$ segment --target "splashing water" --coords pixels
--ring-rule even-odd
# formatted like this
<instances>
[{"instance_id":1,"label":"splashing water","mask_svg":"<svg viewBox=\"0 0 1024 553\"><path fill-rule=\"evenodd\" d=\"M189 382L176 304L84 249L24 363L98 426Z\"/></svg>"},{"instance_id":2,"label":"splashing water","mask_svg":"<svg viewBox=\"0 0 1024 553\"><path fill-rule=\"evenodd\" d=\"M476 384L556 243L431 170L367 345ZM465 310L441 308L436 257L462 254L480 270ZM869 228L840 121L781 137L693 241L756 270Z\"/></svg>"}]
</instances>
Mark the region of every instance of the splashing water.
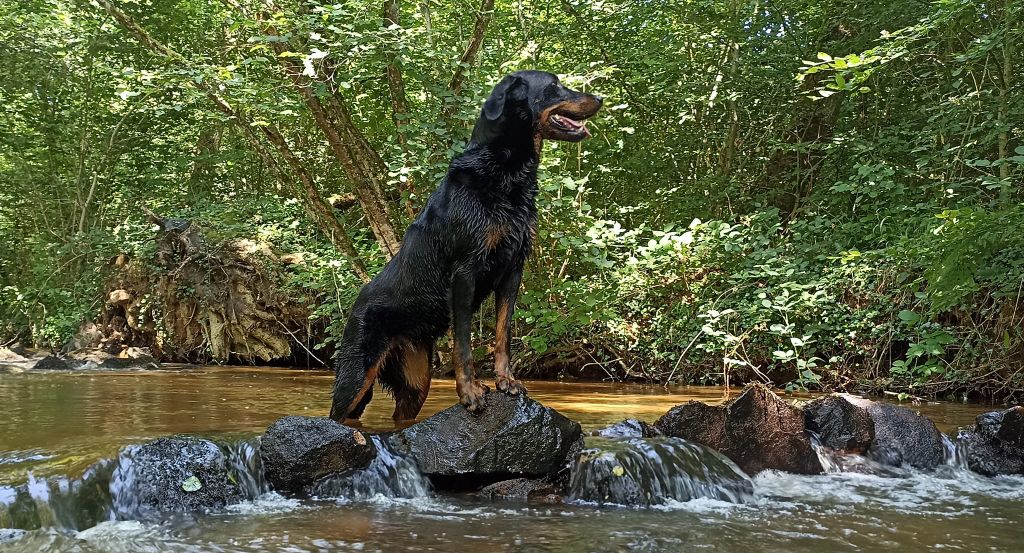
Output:
<instances>
[{"instance_id":1,"label":"splashing water","mask_svg":"<svg viewBox=\"0 0 1024 553\"><path fill-rule=\"evenodd\" d=\"M414 459L397 453L391 447L387 440L377 436L372 437L377 449L377 456L366 469L355 471L349 474L326 477L310 486L309 493L315 497L340 499L348 501L378 497L397 498L412 498L428 496L431 492L430 482L421 473Z\"/></svg>"}]
</instances>

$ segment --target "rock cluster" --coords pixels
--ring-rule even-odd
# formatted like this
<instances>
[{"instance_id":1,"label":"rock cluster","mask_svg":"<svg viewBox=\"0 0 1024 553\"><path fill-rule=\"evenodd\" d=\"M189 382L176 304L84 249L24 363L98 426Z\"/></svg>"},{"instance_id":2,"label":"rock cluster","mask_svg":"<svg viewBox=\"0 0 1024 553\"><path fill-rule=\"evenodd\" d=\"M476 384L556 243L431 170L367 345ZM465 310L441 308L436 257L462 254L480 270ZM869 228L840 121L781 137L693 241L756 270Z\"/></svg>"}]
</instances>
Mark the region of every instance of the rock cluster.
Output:
<instances>
[{"instance_id":1,"label":"rock cluster","mask_svg":"<svg viewBox=\"0 0 1024 553\"><path fill-rule=\"evenodd\" d=\"M733 461L748 474L753 475L765 470L777 470L801 474L820 474L823 469L806 430L804 414L801 410L784 401L763 385L755 384L749 386L736 398L721 406L716 406L692 401L674 408L656 422L655 427L666 436L681 438L702 444L720 452Z\"/></svg>"}]
</instances>

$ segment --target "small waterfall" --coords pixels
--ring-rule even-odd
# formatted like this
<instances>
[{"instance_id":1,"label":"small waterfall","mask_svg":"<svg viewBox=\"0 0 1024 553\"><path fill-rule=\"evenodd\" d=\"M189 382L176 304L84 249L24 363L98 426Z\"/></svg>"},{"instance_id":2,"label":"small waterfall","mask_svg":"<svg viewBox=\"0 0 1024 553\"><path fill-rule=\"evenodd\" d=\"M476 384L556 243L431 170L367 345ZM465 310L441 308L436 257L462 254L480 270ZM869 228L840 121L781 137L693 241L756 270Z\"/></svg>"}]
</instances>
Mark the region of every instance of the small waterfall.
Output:
<instances>
[{"instance_id":1,"label":"small waterfall","mask_svg":"<svg viewBox=\"0 0 1024 553\"><path fill-rule=\"evenodd\" d=\"M821 444L817 434L809 431L809 433L812 448L815 452L823 469L826 474L833 473L846 472L846 463L848 455L833 450Z\"/></svg>"},{"instance_id":2,"label":"small waterfall","mask_svg":"<svg viewBox=\"0 0 1024 553\"><path fill-rule=\"evenodd\" d=\"M953 467L957 469L969 470L967 462L967 449L966 442L958 437L954 439L943 433L942 438L946 453L946 457L945 461L946 465Z\"/></svg>"},{"instance_id":3,"label":"small waterfall","mask_svg":"<svg viewBox=\"0 0 1024 553\"><path fill-rule=\"evenodd\" d=\"M137 500L130 492L132 479L136 476L131 453L140 446L127 446L116 459L105 459L91 466L78 478L58 477L47 479L37 478L29 472L26 483L16 486L0 486L0 528L15 528L29 530L49 527L79 531L92 527L102 522L119 519L130 519L141 510ZM268 492L269 488L264 478L256 439L219 445L224 452L229 472L229 479L238 486L244 499L252 500Z\"/></svg>"},{"instance_id":4,"label":"small waterfall","mask_svg":"<svg viewBox=\"0 0 1024 553\"><path fill-rule=\"evenodd\" d=\"M34 477L30 472L26 483L18 486L0 486L0 527L32 530L47 527L77 530L88 528L104 521L113 519L112 500L109 487L114 464L111 460L103 460L89 467L80 478L57 477L48 480Z\"/></svg>"},{"instance_id":5,"label":"small waterfall","mask_svg":"<svg viewBox=\"0 0 1024 553\"><path fill-rule=\"evenodd\" d=\"M634 439L624 440L589 439L587 444L593 447L584 451L572 469L569 497L573 500L603 504L619 504L633 506L645 506L661 504L671 501L687 501L699 498L708 498L737 503L745 502L753 496L752 481L731 461L716 451L698 444L676 438Z\"/></svg>"},{"instance_id":6,"label":"small waterfall","mask_svg":"<svg viewBox=\"0 0 1024 553\"><path fill-rule=\"evenodd\" d=\"M243 440L229 444L224 447L230 478L234 479L234 483L239 486L244 497L249 500L255 499L269 492L271 487L265 478L262 461L259 453L260 439L258 437L251 440Z\"/></svg>"},{"instance_id":7,"label":"small waterfall","mask_svg":"<svg viewBox=\"0 0 1024 553\"><path fill-rule=\"evenodd\" d=\"M353 500L373 498L378 496L404 498L413 498L427 496L431 491L430 482L420 471L414 459L397 453L391 447L387 440L378 436L371 436L377 448L377 456L367 468L347 474L327 477L310 486L309 493L315 497Z\"/></svg>"}]
</instances>

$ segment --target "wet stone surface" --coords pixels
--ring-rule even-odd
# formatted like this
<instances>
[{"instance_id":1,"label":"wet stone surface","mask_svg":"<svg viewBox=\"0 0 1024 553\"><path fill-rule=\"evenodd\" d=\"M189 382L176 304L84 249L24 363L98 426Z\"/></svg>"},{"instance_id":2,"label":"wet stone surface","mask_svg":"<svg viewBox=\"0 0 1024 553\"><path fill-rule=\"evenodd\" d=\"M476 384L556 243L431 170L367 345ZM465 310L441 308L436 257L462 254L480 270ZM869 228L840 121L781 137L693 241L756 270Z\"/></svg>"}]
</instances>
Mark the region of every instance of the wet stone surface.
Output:
<instances>
[{"instance_id":1,"label":"wet stone surface","mask_svg":"<svg viewBox=\"0 0 1024 553\"><path fill-rule=\"evenodd\" d=\"M275 489L285 492L298 492L308 485L326 476L366 468L377 455L377 449L372 440L359 430L343 425L325 417L286 416L276 421L267 429L261 441L260 453L268 480Z\"/></svg>"},{"instance_id":2,"label":"wet stone surface","mask_svg":"<svg viewBox=\"0 0 1024 553\"><path fill-rule=\"evenodd\" d=\"M583 437L580 425L557 412L523 395L513 396L492 391L486 396L487 406L481 414L473 415L461 405L453 406L393 435L389 440L398 452L413 456L423 473L431 477L438 486L470 489L513 477L537 477L559 473L582 447Z\"/></svg>"},{"instance_id":3,"label":"wet stone surface","mask_svg":"<svg viewBox=\"0 0 1024 553\"><path fill-rule=\"evenodd\" d=\"M115 513L119 519L146 520L159 519L170 513L203 512L222 508L243 498L237 475L230 474L226 456L220 447L211 441L192 437L161 438L145 444L126 447L121 451L110 485Z\"/></svg>"},{"instance_id":4,"label":"wet stone surface","mask_svg":"<svg viewBox=\"0 0 1024 553\"><path fill-rule=\"evenodd\" d=\"M764 385L748 385L739 396L723 405L714 406L692 401L675 407L654 424L665 436L676 437L703 444L724 454L748 474L753 475L765 470L779 470L799 474L819 474L823 470L806 431L804 413L780 398Z\"/></svg>"}]
</instances>

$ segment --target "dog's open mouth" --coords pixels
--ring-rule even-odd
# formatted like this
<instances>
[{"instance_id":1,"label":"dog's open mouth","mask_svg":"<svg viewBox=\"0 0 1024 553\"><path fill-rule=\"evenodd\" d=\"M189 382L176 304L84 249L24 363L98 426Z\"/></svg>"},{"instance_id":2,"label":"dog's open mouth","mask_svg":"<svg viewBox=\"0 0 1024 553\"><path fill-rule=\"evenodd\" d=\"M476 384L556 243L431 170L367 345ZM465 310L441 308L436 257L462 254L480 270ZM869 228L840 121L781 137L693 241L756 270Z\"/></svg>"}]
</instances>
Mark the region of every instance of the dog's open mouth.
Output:
<instances>
[{"instance_id":1,"label":"dog's open mouth","mask_svg":"<svg viewBox=\"0 0 1024 553\"><path fill-rule=\"evenodd\" d=\"M586 126L586 122L581 118L577 119L565 114L554 114L549 118L553 126L563 131L574 134L580 134L589 137L590 133Z\"/></svg>"}]
</instances>

